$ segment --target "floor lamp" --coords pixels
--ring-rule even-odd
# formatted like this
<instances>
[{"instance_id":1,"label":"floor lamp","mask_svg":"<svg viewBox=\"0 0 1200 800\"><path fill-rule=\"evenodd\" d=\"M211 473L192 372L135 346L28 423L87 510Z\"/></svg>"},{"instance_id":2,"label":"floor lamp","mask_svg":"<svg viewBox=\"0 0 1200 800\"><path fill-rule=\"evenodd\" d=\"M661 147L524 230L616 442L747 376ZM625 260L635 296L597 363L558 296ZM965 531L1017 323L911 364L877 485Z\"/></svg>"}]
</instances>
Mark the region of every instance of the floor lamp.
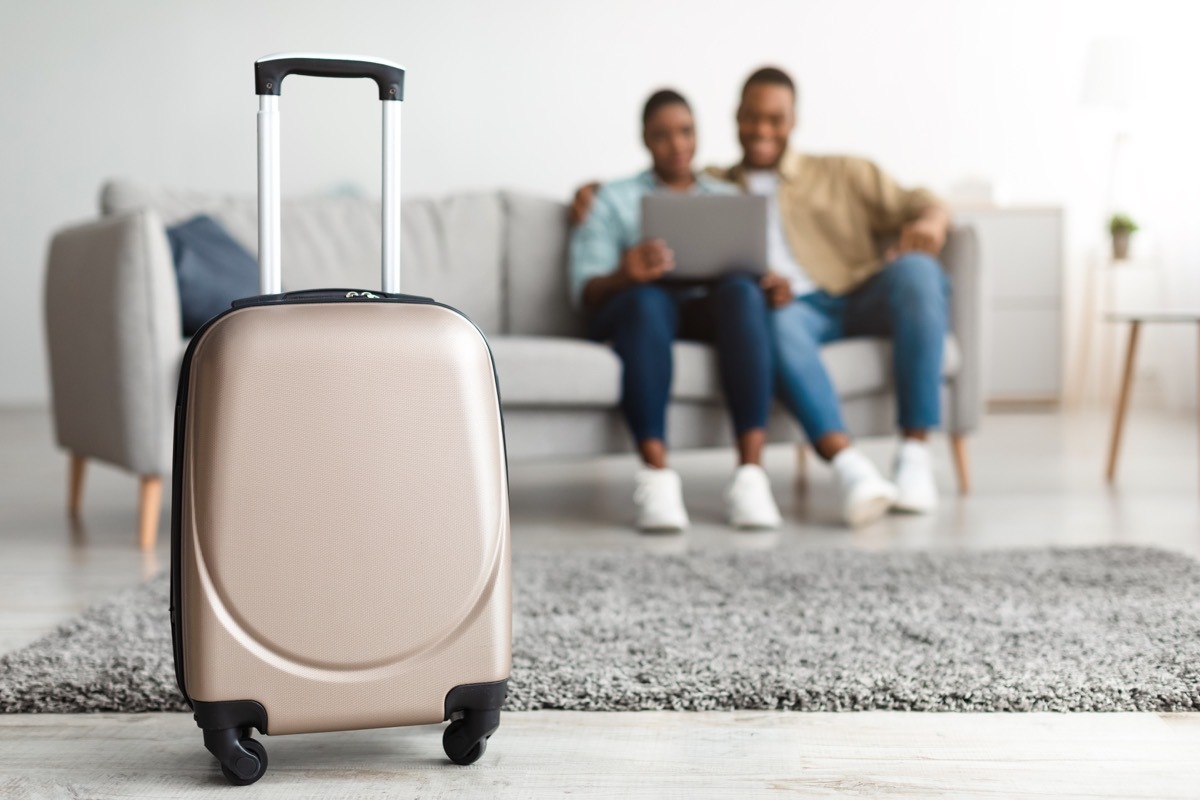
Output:
<instances>
[{"instance_id":1,"label":"floor lamp","mask_svg":"<svg viewBox=\"0 0 1200 800\"><path fill-rule=\"evenodd\" d=\"M1132 40L1122 37L1095 39L1089 44L1081 100L1085 107L1110 112L1113 120L1113 135L1106 180L1104 211L1107 218L1118 211L1118 179L1121 163L1130 138L1127 126L1127 113L1137 90L1137 55ZM1085 274L1085 291L1079 351L1069 406L1079 407L1087 390L1087 380L1092 354L1092 341L1096 319L1096 269L1089 265Z\"/></svg>"}]
</instances>

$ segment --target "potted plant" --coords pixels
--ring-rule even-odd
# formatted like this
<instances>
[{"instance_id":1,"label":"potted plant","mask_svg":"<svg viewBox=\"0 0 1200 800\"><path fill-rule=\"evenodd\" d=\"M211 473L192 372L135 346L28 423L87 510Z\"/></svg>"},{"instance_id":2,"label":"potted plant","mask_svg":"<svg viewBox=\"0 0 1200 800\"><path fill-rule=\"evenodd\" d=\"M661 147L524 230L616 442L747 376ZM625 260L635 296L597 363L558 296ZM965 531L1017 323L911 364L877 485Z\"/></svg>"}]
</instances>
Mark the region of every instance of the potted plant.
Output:
<instances>
[{"instance_id":1,"label":"potted plant","mask_svg":"<svg viewBox=\"0 0 1200 800\"><path fill-rule=\"evenodd\" d=\"M1109 229L1112 237L1113 253L1114 260L1123 260L1128 258L1129 250L1130 236L1140 228L1127 214L1119 213L1112 216L1109 223Z\"/></svg>"}]
</instances>

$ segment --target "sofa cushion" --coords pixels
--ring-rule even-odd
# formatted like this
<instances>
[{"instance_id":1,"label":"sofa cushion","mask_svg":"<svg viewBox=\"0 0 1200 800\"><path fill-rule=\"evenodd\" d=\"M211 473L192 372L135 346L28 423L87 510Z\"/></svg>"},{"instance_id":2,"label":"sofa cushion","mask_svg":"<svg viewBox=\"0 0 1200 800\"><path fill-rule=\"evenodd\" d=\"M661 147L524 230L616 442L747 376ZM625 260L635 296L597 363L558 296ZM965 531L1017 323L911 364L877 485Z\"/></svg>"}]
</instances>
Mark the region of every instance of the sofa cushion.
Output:
<instances>
[{"instance_id":1,"label":"sofa cushion","mask_svg":"<svg viewBox=\"0 0 1200 800\"><path fill-rule=\"evenodd\" d=\"M507 273L505 331L512 334L527 335L577 336L583 333L582 319L569 302L566 263L569 230L566 205L562 202L507 191L504 196L508 219L505 260Z\"/></svg>"},{"instance_id":2,"label":"sofa cushion","mask_svg":"<svg viewBox=\"0 0 1200 800\"><path fill-rule=\"evenodd\" d=\"M380 232L378 203L364 197L339 195L290 198L284 201L281 217L282 282L285 290L326 287L379 287ZM153 208L169 227L198 214L207 214L218 220L227 231L251 253L257 253L257 201L254 196L169 189L155 189L123 181L112 181L105 185L101 194L101 211L105 215L141 208Z\"/></svg>"},{"instance_id":3,"label":"sofa cushion","mask_svg":"<svg viewBox=\"0 0 1200 800\"><path fill-rule=\"evenodd\" d=\"M402 291L434 297L463 311L488 334L500 332L502 321L501 297L505 231L504 208L498 191L450 195L434 199L406 199L402 205ZM284 199L281 219L283 287L288 290L324 287L377 288L380 284L380 208L377 200L353 195L333 194ZM147 188L128 181L110 181L101 191L101 211L106 215L139 208L153 208L168 226L202 213L213 215L249 252L257 253L257 200L252 196Z\"/></svg>"},{"instance_id":4,"label":"sofa cushion","mask_svg":"<svg viewBox=\"0 0 1200 800\"><path fill-rule=\"evenodd\" d=\"M167 229L179 290L183 336L192 336L205 322L229 308L233 300L259 294L258 266L255 259L210 216L201 215Z\"/></svg>"},{"instance_id":5,"label":"sofa cushion","mask_svg":"<svg viewBox=\"0 0 1200 800\"><path fill-rule=\"evenodd\" d=\"M839 396L845 398L870 394L884 389L891 381L891 344L887 340L874 338L854 338L835 342L822 347L821 355ZM708 345L696 342L684 341L674 345L674 376L671 399L696 402L712 402L721 397L719 373L714 349ZM947 377L957 374L961 363L960 351L954 336L947 336L942 373Z\"/></svg>"},{"instance_id":6,"label":"sofa cushion","mask_svg":"<svg viewBox=\"0 0 1200 800\"><path fill-rule=\"evenodd\" d=\"M462 310L487 334L499 334L503 329L503 297L504 208L499 192L454 194L438 198L404 200L402 208L402 248L401 285L403 291L429 296ZM378 249L376 245L375 273L379 272ZM379 230L377 222L374 241L378 244Z\"/></svg>"},{"instance_id":7,"label":"sofa cushion","mask_svg":"<svg viewBox=\"0 0 1200 800\"><path fill-rule=\"evenodd\" d=\"M541 407L564 406L609 408L618 404L620 395L621 363L609 346L575 338L553 337L499 336L489 340L496 367L502 403L506 407Z\"/></svg>"},{"instance_id":8,"label":"sofa cushion","mask_svg":"<svg viewBox=\"0 0 1200 800\"><path fill-rule=\"evenodd\" d=\"M621 363L609 346L575 338L551 337L500 336L489 339L496 365L503 405L507 407L616 407L620 398ZM886 388L891 376L891 344L881 339L856 338L833 343L822 348L822 356L840 397L847 398L872 394ZM680 340L673 345L674 372L671 397L676 402L720 402L721 394L715 351L707 344ZM944 361L944 375L949 377L958 373L961 353L953 336L947 338Z\"/></svg>"}]
</instances>

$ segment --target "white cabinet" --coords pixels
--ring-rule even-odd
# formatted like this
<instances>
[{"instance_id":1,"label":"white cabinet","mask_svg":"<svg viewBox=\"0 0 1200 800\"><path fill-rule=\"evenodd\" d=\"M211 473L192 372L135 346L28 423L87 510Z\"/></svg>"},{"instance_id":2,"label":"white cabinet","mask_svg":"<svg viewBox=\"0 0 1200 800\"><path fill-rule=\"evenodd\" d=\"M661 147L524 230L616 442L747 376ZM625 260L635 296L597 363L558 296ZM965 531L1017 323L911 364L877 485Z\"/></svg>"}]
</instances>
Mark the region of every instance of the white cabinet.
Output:
<instances>
[{"instance_id":1,"label":"white cabinet","mask_svg":"<svg viewBox=\"0 0 1200 800\"><path fill-rule=\"evenodd\" d=\"M1063 391L1064 330L1063 261L1064 238L1062 209L1053 207L999 207L958 209L953 213L957 224L970 224L977 232L985 298L983 326L984 365L982 370L984 398L995 405L1007 402L1057 404Z\"/></svg>"}]
</instances>

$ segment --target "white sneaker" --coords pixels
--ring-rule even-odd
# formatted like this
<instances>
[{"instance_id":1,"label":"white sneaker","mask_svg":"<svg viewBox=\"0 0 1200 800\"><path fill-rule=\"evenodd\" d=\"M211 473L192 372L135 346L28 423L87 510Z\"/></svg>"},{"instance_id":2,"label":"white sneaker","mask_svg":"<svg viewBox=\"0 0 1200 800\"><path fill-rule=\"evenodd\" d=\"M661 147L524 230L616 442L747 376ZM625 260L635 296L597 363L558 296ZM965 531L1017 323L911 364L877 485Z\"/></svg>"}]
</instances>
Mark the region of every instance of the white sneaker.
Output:
<instances>
[{"instance_id":1,"label":"white sneaker","mask_svg":"<svg viewBox=\"0 0 1200 800\"><path fill-rule=\"evenodd\" d=\"M926 443L910 439L904 439L897 453L893 477L898 493L897 499L893 506L896 511L921 514L933 513L937 508L939 498L933 471L932 456Z\"/></svg>"},{"instance_id":2,"label":"white sneaker","mask_svg":"<svg viewBox=\"0 0 1200 800\"><path fill-rule=\"evenodd\" d=\"M680 477L675 471L668 469L643 468L637 472L634 499L638 512L636 524L639 529L645 531L682 531L688 527L689 519L683 503Z\"/></svg>"},{"instance_id":3,"label":"white sneaker","mask_svg":"<svg viewBox=\"0 0 1200 800\"><path fill-rule=\"evenodd\" d=\"M875 466L864 454L852 447L848 447L837 454L832 461L842 500L843 517L847 524L856 527L876 521L886 513L897 497L897 489L893 484L884 479Z\"/></svg>"},{"instance_id":4,"label":"white sneaker","mask_svg":"<svg viewBox=\"0 0 1200 800\"><path fill-rule=\"evenodd\" d=\"M732 526L739 529L769 529L778 528L782 521L781 515L772 493L768 476L760 465L746 464L737 469L726 493L726 497L729 521Z\"/></svg>"}]
</instances>

